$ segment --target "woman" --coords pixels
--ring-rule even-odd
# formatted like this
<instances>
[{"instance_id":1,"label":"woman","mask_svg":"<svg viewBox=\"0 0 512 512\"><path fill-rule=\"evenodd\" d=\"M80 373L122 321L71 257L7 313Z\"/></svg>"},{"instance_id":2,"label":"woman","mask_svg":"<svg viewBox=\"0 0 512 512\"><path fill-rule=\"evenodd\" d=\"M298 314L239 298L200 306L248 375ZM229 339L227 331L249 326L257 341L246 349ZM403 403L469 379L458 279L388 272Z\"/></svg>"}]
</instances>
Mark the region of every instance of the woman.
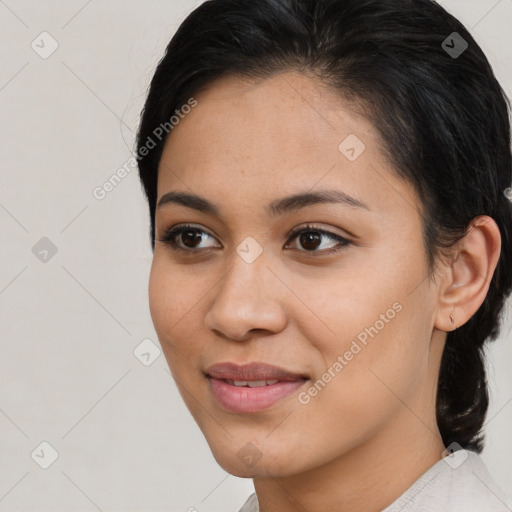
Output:
<instances>
[{"instance_id":1,"label":"woman","mask_svg":"<svg viewBox=\"0 0 512 512\"><path fill-rule=\"evenodd\" d=\"M480 455L488 400L482 350L485 342L497 338L504 303L512 288L512 206L509 200L512 173L508 103L481 49L463 26L434 1L419 0L209 0L192 12L176 32L155 72L142 115L137 145L140 175L149 204L153 258L149 287L151 316L168 363L183 398L220 465L231 474L254 479L255 492L241 508L242 512L427 510L511 511L509 500L487 472Z\"/></svg>"}]
</instances>

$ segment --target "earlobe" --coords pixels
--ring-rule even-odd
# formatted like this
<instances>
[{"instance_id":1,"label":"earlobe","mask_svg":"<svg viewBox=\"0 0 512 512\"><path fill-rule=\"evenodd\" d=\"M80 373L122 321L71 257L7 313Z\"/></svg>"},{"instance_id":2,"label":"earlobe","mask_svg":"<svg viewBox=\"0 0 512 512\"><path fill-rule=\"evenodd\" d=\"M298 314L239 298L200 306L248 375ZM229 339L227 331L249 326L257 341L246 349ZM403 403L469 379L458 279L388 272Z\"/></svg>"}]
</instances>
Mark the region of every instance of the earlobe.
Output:
<instances>
[{"instance_id":1,"label":"earlobe","mask_svg":"<svg viewBox=\"0 0 512 512\"><path fill-rule=\"evenodd\" d=\"M454 330L458 327L457 326L455 323L455 318L453 313L451 313L450 316L450 320L451 324L455 326L453 330Z\"/></svg>"},{"instance_id":2,"label":"earlobe","mask_svg":"<svg viewBox=\"0 0 512 512\"><path fill-rule=\"evenodd\" d=\"M501 236L496 222L490 216L480 216L473 219L466 235L456 246L456 252L451 262L446 264L445 272L439 286L438 308L435 321L435 328L447 332L451 331L465 324L476 312L484 301L501 252Z\"/></svg>"}]
</instances>

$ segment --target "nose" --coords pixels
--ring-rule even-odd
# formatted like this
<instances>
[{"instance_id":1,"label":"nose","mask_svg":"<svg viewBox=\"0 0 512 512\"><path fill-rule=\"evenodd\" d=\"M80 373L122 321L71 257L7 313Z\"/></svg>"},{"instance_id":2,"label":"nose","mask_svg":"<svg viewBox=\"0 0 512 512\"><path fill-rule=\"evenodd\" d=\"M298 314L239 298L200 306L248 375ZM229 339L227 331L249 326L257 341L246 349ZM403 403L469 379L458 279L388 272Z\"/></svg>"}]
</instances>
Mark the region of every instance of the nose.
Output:
<instances>
[{"instance_id":1,"label":"nose","mask_svg":"<svg viewBox=\"0 0 512 512\"><path fill-rule=\"evenodd\" d=\"M253 330L263 330L272 333L280 332L286 326L286 316L283 304L289 291L273 270L269 266L264 251L257 259L249 263L237 254L233 255L233 260L229 269L215 289L216 293L205 318L206 327L223 337L239 341L243 341L249 338Z\"/></svg>"}]
</instances>

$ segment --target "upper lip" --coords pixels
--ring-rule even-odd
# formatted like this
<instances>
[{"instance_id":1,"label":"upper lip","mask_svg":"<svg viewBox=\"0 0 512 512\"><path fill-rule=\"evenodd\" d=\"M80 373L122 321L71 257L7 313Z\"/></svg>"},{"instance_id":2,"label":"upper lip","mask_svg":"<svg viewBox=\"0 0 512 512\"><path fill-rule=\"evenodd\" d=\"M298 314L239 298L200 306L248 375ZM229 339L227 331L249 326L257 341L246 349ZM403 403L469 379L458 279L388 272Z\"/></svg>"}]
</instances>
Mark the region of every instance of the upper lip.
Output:
<instances>
[{"instance_id":1,"label":"upper lip","mask_svg":"<svg viewBox=\"0 0 512 512\"><path fill-rule=\"evenodd\" d=\"M260 362L251 362L244 364L239 364L232 362L221 362L210 366L204 371L208 376L219 379L235 380L239 381L270 380L274 379L286 381L291 381L308 378L305 375L287 370L284 368Z\"/></svg>"}]
</instances>

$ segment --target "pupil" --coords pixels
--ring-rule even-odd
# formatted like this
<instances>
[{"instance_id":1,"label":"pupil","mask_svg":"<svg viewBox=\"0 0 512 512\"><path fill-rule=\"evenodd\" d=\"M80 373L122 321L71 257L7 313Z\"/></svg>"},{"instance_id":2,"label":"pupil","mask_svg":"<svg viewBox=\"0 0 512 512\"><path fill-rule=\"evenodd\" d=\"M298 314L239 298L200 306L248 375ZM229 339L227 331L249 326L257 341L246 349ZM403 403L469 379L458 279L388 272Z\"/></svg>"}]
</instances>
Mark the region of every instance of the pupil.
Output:
<instances>
[{"instance_id":1,"label":"pupil","mask_svg":"<svg viewBox=\"0 0 512 512\"><path fill-rule=\"evenodd\" d=\"M195 247L201 240L201 235L199 231L195 229L190 229L188 230L183 232L182 235L182 240L187 247L187 245L186 238L189 237L192 242L192 246Z\"/></svg>"},{"instance_id":2,"label":"pupil","mask_svg":"<svg viewBox=\"0 0 512 512\"><path fill-rule=\"evenodd\" d=\"M311 231L309 232L303 233L300 238L301 239L301 243L305 249L315 249L318 245L317 241L318 242L320 238L319 232L315 232ZM310 247L309 244L313 244Z\"/></svg>"}]
</instances>

